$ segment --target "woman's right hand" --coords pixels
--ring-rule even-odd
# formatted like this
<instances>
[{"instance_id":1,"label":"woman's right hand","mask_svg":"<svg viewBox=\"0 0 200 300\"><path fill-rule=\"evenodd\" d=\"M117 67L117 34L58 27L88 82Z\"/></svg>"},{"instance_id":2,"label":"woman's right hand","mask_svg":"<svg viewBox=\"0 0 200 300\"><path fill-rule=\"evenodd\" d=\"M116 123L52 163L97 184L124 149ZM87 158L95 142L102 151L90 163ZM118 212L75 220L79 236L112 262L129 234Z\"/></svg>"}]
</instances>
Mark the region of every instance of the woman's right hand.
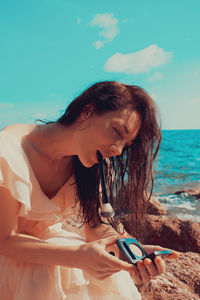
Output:
<instances>
[{"instance_id":1,"label":"woman's right hand","mask_svg":"<svg viewBox=\"0 0 200 300\"><path fill-rule=\"evenodd\" d=\"M117 258L117 257L113 256L104 249L115 242L117 238L109 237L99 240L90 242L80 246L78 249L76 267L88 272L98 280L102 280L110 276L119 271L124 270L130 272L134 270L134 266Z\"/></svg>"}]
</instances>

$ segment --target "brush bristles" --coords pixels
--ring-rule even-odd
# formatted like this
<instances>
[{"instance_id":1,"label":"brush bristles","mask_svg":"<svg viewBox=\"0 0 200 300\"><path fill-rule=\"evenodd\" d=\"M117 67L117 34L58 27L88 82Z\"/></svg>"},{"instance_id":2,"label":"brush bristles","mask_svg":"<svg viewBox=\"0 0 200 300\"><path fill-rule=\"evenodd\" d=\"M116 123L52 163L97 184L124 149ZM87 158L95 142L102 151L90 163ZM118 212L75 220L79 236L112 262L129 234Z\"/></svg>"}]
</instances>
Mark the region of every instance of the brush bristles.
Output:
<instances>
[{"instance_id":1,"label":"brush bristles","mask_svg":"<svg viewBox=\"0 0 200 300\"><path fill-rule=\"evenodd\" d=\"M110 203L105 203L102 205L101 216L106 218L110 218L114 216L114 212L112 207Z\"/></svg>"}]
</instances>

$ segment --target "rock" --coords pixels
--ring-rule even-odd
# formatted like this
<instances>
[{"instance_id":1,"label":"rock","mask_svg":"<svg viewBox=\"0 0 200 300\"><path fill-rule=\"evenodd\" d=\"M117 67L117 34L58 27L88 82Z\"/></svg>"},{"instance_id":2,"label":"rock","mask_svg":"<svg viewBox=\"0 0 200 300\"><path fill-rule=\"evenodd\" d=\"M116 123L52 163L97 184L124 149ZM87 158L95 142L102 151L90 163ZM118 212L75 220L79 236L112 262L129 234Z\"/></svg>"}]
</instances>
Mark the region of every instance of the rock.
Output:
<instances>
[{"instance_id":1,"label":"rock","mask_svg":"<svg viewBox=\"0 0 200 300\"><path fill-rule=\"evenodd\" d=\"M182 220L175 218L164 216L158 216L148 215L148 222L147 226L148 230L147 234L145 238L145 244L156 244L167 248L171 248L175 250L185 252L190 251L200 253L200 223L192 221Z\"/></svg>"},{"instance_id":2,"label":"rock","mask_svg":"<svg viewBox=\"0 0 200 300\"><path fill-rule=\"evenodd\" d=\"M164 207L159 205L159 201L152 196L148 210L147 229L144 244L152 244L161 246L179 251L181 251L179 260L166 260L166 272L163 274L152 279L149 284L139 287L139 290L142 296L142 300L167 300L171 299L176 300L195 300L200 299L200 223L166 216L166 211ZM126 230L130 233L129 216L127 215L124 225Z\"/></svg>"},{"instance_id":3,"label":"rock","mask_svg":"<svg viewBox=\"0 0 200 300\"><path fill-rule=\"evenodd\" d=\"M147 222L147 226L148 230L146 232L145 239L142 243L149 244L159 245L167 248L171 248L178 251L186 252L188 251L200 253L200 223L195 222L193 221L183 220L166 216L162 216L148 215ZM125 229L130 232L129 216L127 214L124 224Z\"/></svg>"},{"instance_id":4,"label":"rock","mask_svg":"<svg viewBox=\"0 0 200 300\"><path fill-rule=\"evenodd\" d=\"M142 296L142 300L167 300L171 299L176 300L195 300L200 299L200 223L178 219L162 215L148 215L147 224L147 234L144 243L158 245L176 250L181 251L179 259L173 260L166 260L166 272L163 274L152 279L149 284L139 287L139 290ZM128 232L129 231L128 214L124 226Z\"/></svg>"},{"instance_id":5,"label":"rock","mask_svg":"<svg viewBox=\"0 0 200 300\"><path fill-rule=\"evenodd\" d=\"M156 198L152 196L150 199L147 210L147 213L153 215L166 215L166 210L165 206L160 203Z\"/></svg>"},{"instance_id":6,"label":"rock","mask_svg":"<svg viewBox=\"0 0 200 300\"><path fill-rule=\"evenodd\" d=\"M200 299L200 255L196 253L187 252L185 253L181 253L179 260L166 260L166 272L163 274L152 279L148 285L144 285L139 288L143 300L167 300L171 299L176 300L195 300Z\"/></svg>"},{"instance_id":7,"label":"rock","mask_svg":"<svg viewBox=\"0 0 200 300\"><path fill-rule=\"evenodd\" d=\"M185 193L196 198L196 199L200 199L200 188L195 188L197 189L187 189L179 191L177 191L176 190L175 195L180 195Z\"/></svg>"}]
</instances>

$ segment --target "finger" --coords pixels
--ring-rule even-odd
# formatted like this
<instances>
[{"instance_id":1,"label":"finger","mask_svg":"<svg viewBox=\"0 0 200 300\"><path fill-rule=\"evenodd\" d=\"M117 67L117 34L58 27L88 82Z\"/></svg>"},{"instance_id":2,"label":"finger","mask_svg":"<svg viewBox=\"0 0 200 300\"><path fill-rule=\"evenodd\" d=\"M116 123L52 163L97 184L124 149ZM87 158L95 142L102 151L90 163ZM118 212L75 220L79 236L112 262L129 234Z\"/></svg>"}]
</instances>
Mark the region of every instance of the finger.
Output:
<instances>
[{"instance_id":1,"label":"finger","mask_svg":"<svg viewBox=\"0 0 200 300\"><path fill-rule=\"evenodd\" d=\"M111 274L112 275L108 274L95 274L93 275L95 279L99 280L103 280L113 275Z\"/></svg>"},{"instance_id":2,"label":"finger","mask_svg":"<svg viewBox=\"0 0 200 300\"><path fill-rule=\"evenodd\" d=\"M168 248L164 248L160 246L153 246L153 249L152 246L148 246L151 248L151 252L156 251L160 251L167 250L172 252L171 254L167 255L163 255L163 257L171 259L178 259L180 255L180 253L174 250Z\"/></svg>"},{"instance_id":3,"label":"finger","mask_svg":"<svg viewBox=\"0 0 200 300\"><path fill-rule=\"evenodd\" d=\"M103 274L107 274L116 273L120 271L121 271L121 267L120 269L118 268L110 268L107 266L105 266L101 268L98 272L98 273Z\"/></svg>"},{"instance_id":4,"label":"finger","mask_svg":"<svg viewBox=\"0 0 200 300\"><path fill-rule=\"evenodd\" d=\"M140 276L143 282L143 283L147 283L151 280L149 272L148 272L144 263L144 261L140 260L139 262L138 260L137 266L140 273Z\"/></svg>"},{"instance_id":5,"label":"finger","mask_svg":"<svg viewBox=\"0 0 200 300\"><path fill-rule=\"evenodd\" d=\"M154 276L158 275L158 271L157 268L151 259L147 258L145 260L144 258L144 263L148 272L150 276L150 278L154 277Z\"/></svg>"},{"instance_id":6,"label":"finger","mask_svg":"<svg viewBox=\"0 0 200 300\"><path fill-rule=\"evenodd\" d=\"M168 256L166 257L169 259L178 259L180 255L180 253L176 251L172 251L172 253Z\"/></svg>"},{"instance_id":7,"label":"finger","mask_svg":"<svg viewBox=\"0 0 200 300\"><path fill-rule=\"evenodd\" d=\"M134 266L131 264L124 261L120 259L115 256L111 255L110 254L106 252L105 257L108 258L107 263L110 266L112 266L112 268L128 271L129 271L133 270Z\"/></svg>"},{"instance_id":8,"label":"finger","mask_svg":"<svg viewBox=\"0 0 200 300\"><path fill-rule=\"evenodd\" d=\"M119 258L120 256L120 251L118 247L116 246L118 245L114 245L110 246L106 246L105 250L109 253Z\"/></svg>"},{"instance_id":9,"label":"finger","mask_svg":"<svg viewBox=\"0 0 200 300\"><path fill-rule=\"evenodd\" d=\"M101 273L110 274L116 273L121 271L121 269L106 269L106 270Z\"/></svg>"},{"instance_id":10,"label":"finger","mask_svg":"<svg viewBox=\"0 0 200 300\"><path fill-rule=\"evenodd\" d=\"M140 274L138 270L134 270L130 272L129 272L132 279L136 285L142 285L143 283L142 278L141 280Z\"/></svg>"},{"instance_id":11,"label":"finger","mask_svg":"<svg viewBox=\"0 0 200 300\"><path fill-rule=\"evenodd\" d=\"M112 276L114 274L122 270L120 269L108 269L104 268L97 270L92 269L94 268L89 268L88 267L87 272L93 276L97 279L102 279L104 277Z\"/></svg>"},{"instance_id":12,"label":"finger","mask_svg":"<svg viewBox=\"0 0 200 300\"><path fill-rule=\"evenodd\" d=\"M100 278L98 279L100 280L104 280L110 277L112 275L105 275Z\"/></svg>"},{"instance_id":13,"label":"finger","mask_svg":"<svg viewBox=\"0 0 200 300\"><path fill-rule=\"evenodd\" d=\"M103 275L98 279L102 280L106 279L113 275L114 274L105 274L107 275Z\"/></svg>"},{"instance_id":14,"label":"finger","mask_svg":"<svg viewBox=\"0 0 200 300\"><path fill-rule=\"evenodd\" d=\"M100 275L101 277L106 276L111 276L116 273L120 272L122 270L113 270L111 271L109 270L105 272L101 272Z\"/></svg>"},{"instance_id":15,"label":"finger","mask_svg":"<svg viewBox=\"0 0 200 300\"><path fill-rule=\"evenodd\" d=\"M103 279L113 275L114 274L118 272L99 272L95 274L95 278L102 280Z\"/></svg>"},{"instance_id":16,"label":"finger","mask_svg":"<svg viewBox=\"0 0 200 300\"><path fill-rule=\"evenodd\" d=\"M156 265L158 272L158 274L161 274L165 272L165 263L163 259L159 256L158 256L156 257L155 257L154 261Z\"/></svg>"}]
</instances>

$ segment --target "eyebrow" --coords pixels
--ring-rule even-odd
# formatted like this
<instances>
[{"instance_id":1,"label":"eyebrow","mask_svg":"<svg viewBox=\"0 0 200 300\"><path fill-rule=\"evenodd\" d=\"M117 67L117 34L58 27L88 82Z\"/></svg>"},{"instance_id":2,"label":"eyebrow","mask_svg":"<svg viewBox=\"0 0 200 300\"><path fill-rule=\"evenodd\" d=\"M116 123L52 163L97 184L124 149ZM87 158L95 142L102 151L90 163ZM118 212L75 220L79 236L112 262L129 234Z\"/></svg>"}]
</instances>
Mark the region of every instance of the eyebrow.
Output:
<instances>
[{"instance_id":1,"label":"eyebrow","mask_svg":"<svg viewBox=\"0 0 200 300\"><path fill-rule=\"evenodd\" d=\"M126 125L124 123L123 126L125 130L127 135L130 133ZM135 138L135 136L130 142L130 146L132 144ZM129 145L128 144L128 146L129 146Z\"/></svg>"}]
</instances>

